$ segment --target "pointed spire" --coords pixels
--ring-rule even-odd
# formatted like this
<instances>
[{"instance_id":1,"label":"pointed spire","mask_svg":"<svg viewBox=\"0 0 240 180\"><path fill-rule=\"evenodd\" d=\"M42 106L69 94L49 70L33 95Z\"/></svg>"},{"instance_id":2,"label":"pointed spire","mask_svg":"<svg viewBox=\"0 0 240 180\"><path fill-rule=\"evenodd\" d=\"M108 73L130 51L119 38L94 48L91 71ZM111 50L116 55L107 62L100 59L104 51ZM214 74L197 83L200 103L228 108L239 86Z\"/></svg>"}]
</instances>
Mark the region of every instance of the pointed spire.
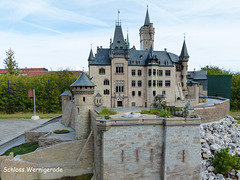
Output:
<instances>
[{"instance_id":1,"label":"pointed spire","mask_svg":"<svg viewBox=\"0 0 240 180\"><path fill-rule=\"evenodd\" d=\"M147 10L145 18L144 26L149 26L150 22L150 20L148 11L148 7L147 5Z\"/></svg>"},{"instance_id":2,"label":"pointed spire","mask_svg":"<svg viewBox=\"0 0 240 180\"><path fill-rule=\"evenodd\" d=\"M92 46L89 54L88 61L93 61L94 60L94 56L92 50Z\"/></svg>"},{"instance_id":3,"label":"pointed spire","mask_svg":"<svg viewBox=\"0 0 240 180\"><path fill-rule=\"evenodd\" d=\"M184 36L184 40L182 48L181 53L179 57L188 57L189 59L189 56L187 50L186 43L185 42L185 38Z\"/></svg>"},{"instance_id":4,"label":"pointed spire","mask_svg":"<svg viewBox=\"0 0 240 180\"><path fill-rule=\"evenodd\" d=\"M121 25L117 24L115 28L114 37L112 45L113 49L127 49L125 40L124 39L123 33L122 30Z\"/></svg>"},{"instance_id":5,"label":"pointed spire","mask_svg":"<svg viewBox=\"0 0 240 180\"><path fill-rule=\"evenodd\" d=\"M127 30L127 43L128 49L130 46L129 37L128 32Z\"/></svg>"},{"instance_id":6,"label":"pointed spire","mask_svg":"<svg viewBox=\"0 0 240 180\"><path fill-rule=\"evenodd\" d=\"M87 76L84 71L83 73L82 71L82 73L78 79L70 86L73 87L92 87L97 86L92 82L91 81Z\"/></svg>"}]
</instances>

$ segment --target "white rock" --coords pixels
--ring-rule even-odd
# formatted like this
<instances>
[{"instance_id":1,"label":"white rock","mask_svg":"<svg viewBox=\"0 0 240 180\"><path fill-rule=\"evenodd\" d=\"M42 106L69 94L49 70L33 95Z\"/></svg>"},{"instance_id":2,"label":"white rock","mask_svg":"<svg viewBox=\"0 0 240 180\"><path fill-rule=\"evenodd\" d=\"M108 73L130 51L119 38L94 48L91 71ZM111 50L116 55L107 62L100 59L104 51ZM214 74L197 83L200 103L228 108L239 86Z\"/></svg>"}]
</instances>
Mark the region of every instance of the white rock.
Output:
<instances>
[{"instance_id":1,"label":"white rock","mask_svg":"<svg viewBox=\"0 0 240 180\"><path fill-rule=\"evenodd\" d=\"M213 172L215 168L212 166L210 166L206 169L210 172Z\"/></svg>"}]
</instances>

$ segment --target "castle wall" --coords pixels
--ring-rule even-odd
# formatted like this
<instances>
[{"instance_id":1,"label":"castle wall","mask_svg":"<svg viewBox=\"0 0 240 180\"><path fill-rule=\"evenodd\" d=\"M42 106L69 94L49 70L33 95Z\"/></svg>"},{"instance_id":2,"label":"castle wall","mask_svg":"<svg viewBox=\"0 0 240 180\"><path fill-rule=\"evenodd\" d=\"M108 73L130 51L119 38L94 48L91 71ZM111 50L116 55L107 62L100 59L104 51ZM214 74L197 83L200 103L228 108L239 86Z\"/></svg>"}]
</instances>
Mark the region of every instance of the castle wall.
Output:
<instances>
[{"instance_id":1,"label":"castle wall","mask_svg":"<svg viewBox=\"0 0 240 180\"><path fill-rule=\"evenodd\" d=\"M214 121L219 120L223 118L230 113L230 100L228 99L221 98L223 101L219 103L212 105L200 107L195 107L194 110L196 114L200 115L203 124L204 123L210 122ZM220 98L215 98L218 99Z\"/></svg>"},{"instance_id":2,"label":"castle wall","mask_svg":"<svg viewBox=\"0 0 240 180\"><path fill-rule=\"evenodd\" d=\"M182 125L180 126L178 121L174 122L166 122L165 135L165 141L164 139L165 145L165 153L164 157L166 158L164 168L164 179L170 180L174 179L195 180L201 180L201 160L200 153L201 155L200 140L200 133L199 124L193 124L197 122L193 122L191 125L191 120L185 124L187 124L187 126Z\"/></svg>"},{"instance_id":3,"label":"castle wall","mask_svg":"<svg viewBox=\"0 0 240 180\"><path fill-rule=\"evenodd\" d=\"M163 126L157 125L159 126L148 125L150 126L131 126L113 127L109 130L104 133L103 140L103 147L104 145L103 154L104 161L103 164L103 179L109 180L118 179L160 179L160 173L162 161L163 132Z\"/></svg>"}]
</instances>

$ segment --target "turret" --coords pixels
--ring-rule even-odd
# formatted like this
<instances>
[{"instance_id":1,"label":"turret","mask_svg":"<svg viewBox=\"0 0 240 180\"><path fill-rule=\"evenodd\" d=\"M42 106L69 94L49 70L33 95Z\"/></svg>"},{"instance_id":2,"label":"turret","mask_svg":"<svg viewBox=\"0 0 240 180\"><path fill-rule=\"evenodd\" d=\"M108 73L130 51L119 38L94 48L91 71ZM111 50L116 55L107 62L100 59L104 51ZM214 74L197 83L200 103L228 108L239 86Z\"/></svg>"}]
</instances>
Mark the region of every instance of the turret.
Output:
<instances>
[{"instance_id":1,"label":"turret","mask_svg":"<svg viewBox=\"0 0 240 180\"><path fill-rule=\"evenodd\" d=\"M187 74L188 66L189 56L187 50L186 44L185 42L185 38L184 40L181 53L179 57L179 59L182 65L182 72L181 70L182 76L182 85L184 97L186 97L187 93L188 95L187 84Z\"/></svg>"},{"instance_id":2,"label":"turret","mask_svg":"<svg viewBox=\"0 0 240 180\"><path fill-rule=\"evenodd\" d=\"M140 49L143 50L149 50L151 46L154 48L154 40L155 28L153 27L153 23L150 22L149 14L148 12L148 8L146 14L144 24L140 29L139 31L140 35Z\"/></svg>"},{"instance_id":3,"label":"turret","mask_svg":"<svg viewBox=\"0 0 240 180\"><path fill-rule=\"evenodd\" d=\"M90 130L90 119L89 110L93 108L94 106L94 101L93 97L95 84L91 82L91 81L83 71L82 73L78 79L70 86L73 87L72 93L73 92L75 104L75 127L76 139L85 139L88 137Z\"/></svg>"}]
</instances>

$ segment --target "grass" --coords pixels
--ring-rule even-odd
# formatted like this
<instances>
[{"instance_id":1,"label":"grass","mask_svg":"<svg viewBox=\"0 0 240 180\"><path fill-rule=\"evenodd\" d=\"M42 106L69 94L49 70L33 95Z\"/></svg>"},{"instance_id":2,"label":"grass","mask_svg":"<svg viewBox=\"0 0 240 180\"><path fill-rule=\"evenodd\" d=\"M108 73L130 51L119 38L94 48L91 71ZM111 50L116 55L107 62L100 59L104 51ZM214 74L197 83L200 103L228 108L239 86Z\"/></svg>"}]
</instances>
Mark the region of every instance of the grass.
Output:
<instances>
[{"instance_id":1,"label":"grass","mask_svg":"<svg viewBox=\"0 0 240 180\"><path fill-rule=\"evenodd\" d=\"M99 114L104 115L114 115L118 113L113 110L105 108L106 109L102 109L99 113Z\"/></svg>"},{"instance_id":2,"label":"grass","mask_svg":"<svg viewBox=\"0 0 240 180\"><path fill-rule=\"evenodd\" d=\"M11 114L0 114L0 119L31 119L31 117L35 114L31 113L25 113L17 112L19 113ZM41 120L42 119L50 119L59 115L61 115L60 111L59 113L51 113L45 114L41 113L37 113L37 116L39 116Z\"/></svg>"},{"instance_id":3,"label":"grass","mask_svg":"<svg viewBox=\"0 0 240 180\"><path fill-rule=\"evenodd\" d=\"M38 147L38 142L33 142L35 143L27 143L16 146L11 148L6 151L5 152L3 155L7 155L8 156L10 152L13 152L14 154L14 156L19 155L25 154L28 153L35 151Z\"/></svg>"},{"instance_id":4,"label":"grass","mask_svg":"<svg viewBox=\"0 0 240 180\"><path fill-rule=\"evenodd\" d=\"M230 111L230 115L235 119L238 120L239 125L240 123L240 111Z\"/></svg>"},{"instance_id":5,"label":"grass","mask_svg":"<svg viewBox=\"0 0 240 180\"><path fill-rule=\"evenodd\" d=\"M65 130L64 129L60 130L55 130L54 133L57 134L64 134L69 133L69 130Z\"/></svg>"}]
</instances>

